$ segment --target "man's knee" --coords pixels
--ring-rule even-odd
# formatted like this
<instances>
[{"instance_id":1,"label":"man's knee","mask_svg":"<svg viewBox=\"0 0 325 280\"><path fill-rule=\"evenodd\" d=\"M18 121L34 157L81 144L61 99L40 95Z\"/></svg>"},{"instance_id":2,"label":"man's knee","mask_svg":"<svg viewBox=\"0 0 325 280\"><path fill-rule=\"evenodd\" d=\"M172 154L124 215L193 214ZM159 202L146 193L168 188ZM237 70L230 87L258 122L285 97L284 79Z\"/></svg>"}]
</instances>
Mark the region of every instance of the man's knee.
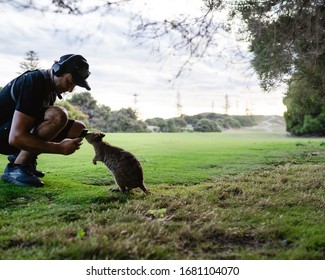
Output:
<instances>
[{"instance_id":1,"label":"man's knee","mask_svg":"<svg viewBox=\"0 0 325 280\"><path fill-rule=\"evenodd\" d=\"M59 142L66 138L78 138L82 130L86 128L85 124L80 121L76 120L69 119L67 124L64 128L57 136L53 141L55 142Z\"/></svg>"},{"instance_id":2,"label":"man's knee","mask_svg":"<svg viewBox=\"0 0 325 280\"><path fill-rule=\"evenodd\" d=\"M48 140L54 139L67 124L68 122L68 114L66 109L62 107L56 106L52 106L47 108L46 109L44 113L44 114L40 120L39 119L39 124L36 125L34 130L32 132L37 134L42 138Z\"/></svg>"},{"instance_id":3,"label":"man's knee","mask_svg":"<svg viewBox=\"0 0 325 280\"><path fill-rule=\"evenodd\" d=\"M71 138L75 138L79 137L80 134L82 130L86 128L85 124L83 122L76 120L75 120L73 124L68 133L68 137Z\"/></svg>"},{"instance_id":4,"label":"man's knee","mask_svg":"<svg viewBox=\"0 0 325 280\"><path fill-rule=\"evenodd\" d=\"M51 106L45 111L44 120L47 121L55 122L58 125L63 127L67 124L68 120L68 114L67 110L63 107L59 106Z\"/></svg>"}]
</instances>

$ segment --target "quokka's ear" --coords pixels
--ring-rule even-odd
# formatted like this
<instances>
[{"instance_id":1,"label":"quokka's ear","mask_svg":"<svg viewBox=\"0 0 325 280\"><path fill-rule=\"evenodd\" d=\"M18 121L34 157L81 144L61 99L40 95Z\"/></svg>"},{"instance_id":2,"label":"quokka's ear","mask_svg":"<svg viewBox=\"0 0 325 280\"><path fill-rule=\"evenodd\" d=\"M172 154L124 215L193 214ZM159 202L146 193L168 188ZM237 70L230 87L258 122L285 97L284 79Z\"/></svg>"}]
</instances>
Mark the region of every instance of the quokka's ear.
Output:
<instances>
[{"instance_id":1,"label":"quokka's ear","mask_svg":"<svg viewBox=\"0 0 325 280\"><path fill-rule=\"evenodd\" d=\"M101 139L105 137L105 134L104 133L100 133L100 137Z\"/></svg>"}]
</instances>

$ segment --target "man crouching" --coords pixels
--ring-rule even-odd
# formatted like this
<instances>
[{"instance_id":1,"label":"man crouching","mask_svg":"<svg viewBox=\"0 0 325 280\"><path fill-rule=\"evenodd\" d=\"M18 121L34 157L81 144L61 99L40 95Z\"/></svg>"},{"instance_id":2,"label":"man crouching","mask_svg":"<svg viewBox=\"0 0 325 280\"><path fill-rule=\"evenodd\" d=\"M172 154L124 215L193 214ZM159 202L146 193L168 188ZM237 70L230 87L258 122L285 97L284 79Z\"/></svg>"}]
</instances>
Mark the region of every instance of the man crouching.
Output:
<instances>
[{"instance_id":1,"label":"man crouching","mask_svg":"<svg viewBox=\"0 0 325 280\"><path fill-rule=\"evenodd\" d=\"M9 162L4 171L1 177L3 181L21 186L40 187L45 184L38 178L44 177L44 173L36 169L37 161L37 156L42 153L49 153L66 155L70 155L80 148L83 139L78 136L85 126L82 122L74 120L68 118L67 112L64 108L53 105L57 97L62 98L61 94L65 92L72 92L76 85L83 87L90 91L89 83L85 80L90 76L89 66L85 58L80 55L69 54L61 57L59 61L55 61L51 69L27 71L13 80L0 91L0 153L8 156Z\"/></svg>"}]
</instances>

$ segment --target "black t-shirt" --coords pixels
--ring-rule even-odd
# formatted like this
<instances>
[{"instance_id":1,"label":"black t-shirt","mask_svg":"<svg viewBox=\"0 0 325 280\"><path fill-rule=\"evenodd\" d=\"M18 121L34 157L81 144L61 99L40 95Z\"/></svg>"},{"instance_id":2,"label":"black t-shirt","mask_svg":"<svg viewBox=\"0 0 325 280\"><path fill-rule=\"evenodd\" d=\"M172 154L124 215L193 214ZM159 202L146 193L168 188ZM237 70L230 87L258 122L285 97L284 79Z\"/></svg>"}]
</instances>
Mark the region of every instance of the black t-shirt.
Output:
<instances>
[{"instance_id":1,"label":"black t-shirt","mask_svg":"<svg viewBox=\"0 0 325 280\"><path fill-rule=\"evenodd\" d=\"M54 90L50 76L45 70L36 70L32 71L29 71L16 78L4 87L0 92L0 125L12 119L15 110L23 113L37 119L42 112L44 107L50 106L54 104L56 98L56 94Z\"/></svg>"}]
</instances>

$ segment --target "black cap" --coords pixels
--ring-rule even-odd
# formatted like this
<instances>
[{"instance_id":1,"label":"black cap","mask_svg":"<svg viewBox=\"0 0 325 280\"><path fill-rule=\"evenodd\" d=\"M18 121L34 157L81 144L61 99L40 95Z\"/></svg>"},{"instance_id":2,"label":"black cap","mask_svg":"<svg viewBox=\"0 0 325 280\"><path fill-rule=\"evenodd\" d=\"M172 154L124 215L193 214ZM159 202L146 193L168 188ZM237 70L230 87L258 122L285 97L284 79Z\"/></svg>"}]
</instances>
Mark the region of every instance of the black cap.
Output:
<instances>
[{"instance_id":1,"label":"black cap","mask_svg":"<svg viewBox=\"0 0 325 280\"><path fill-rule=\"evenodd\" d=\"M64 73L71 73L73 80L74 83L79 86L82 87L86 88L87 90L91 90L90 86L86 80L89 76L90 75L89 68L89 64L88 64L86 59L82 56L81 55L69 54L70 55L65 55L60 58L59 64L60 64L65 67L64 68Z\"/></svg>"}]
</instances>

